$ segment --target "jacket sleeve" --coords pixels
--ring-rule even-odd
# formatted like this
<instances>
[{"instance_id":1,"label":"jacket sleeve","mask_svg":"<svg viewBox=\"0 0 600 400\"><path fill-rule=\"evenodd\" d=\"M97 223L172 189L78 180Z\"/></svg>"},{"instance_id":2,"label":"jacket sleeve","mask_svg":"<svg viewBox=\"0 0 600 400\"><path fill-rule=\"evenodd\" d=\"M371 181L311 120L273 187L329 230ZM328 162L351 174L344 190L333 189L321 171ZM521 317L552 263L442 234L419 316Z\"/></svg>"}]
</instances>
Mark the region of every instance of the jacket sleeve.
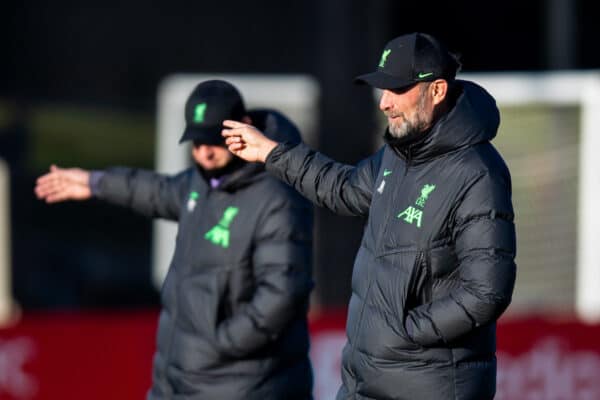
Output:
<instances>
[{"instance_id":1,"label":"jacket sleeve","mask_svg":"<svg viewBox=\"0 0 600 400\"><path fill-rule=\"evenodd\" d=\"M450 342L470 332L476 328L496 321L510 303L516 275L516 267L514 261L516 250L516 243L509 176L497 178L484 173L470 186L456 210L453 233L458 265L452 279L457 280L457 287L446 296L409 310L405 324L406 331L410 339L423 346L431 346Z\"/></svg>"},{"instance_id":2,"label":"jacket sleeve","mask_svg":"<svg viewBox=\"0 0 600 400\"><path fill-rule=\"evenodd\" d=\"M269 155L266 161L267 170L293 187L317 205L327 208L335 213L343 215L365 216L368 212L371 200L375 180L380 166L383 149L371 157L360 162L356 167L335 162L321 154L312 150L302 143L292 147L284 145L278 145Z\"/></svg>"},{"instance_id":3,"label":"jacket sleeve","mask_svg":"<svg viewBox=\"0 0 600 400\"><path fill-rule=\"evenodd\" d=\"M185 190L189 189L189 170L174 176L161 175L147 170L119 167L114 167L106 170L99 183L97 197L107 202L129 208L143 215L151 217L159 217L172 220L178 220L181 202L185 195Z\"/></svg>"},{"instance_id":4,"label":"jacket sleeve","mask_svg":"<svg viewBox=\"0 0 600 400\"><path fill-rule=\"evenodd\" d=\"M260 220L255 236L255 247L252 258L255 286L253 297L232 316L219 324L216 337L218 346L221 352L231 357L240 358L262 347L269 342L276 340L292 320L305 317L307 311L309 294L313 286L311 267L312 247L312 208L308 202L290 188L285 187L286 197L273 199L267 211Z\"/></svg>"}]
</instances>

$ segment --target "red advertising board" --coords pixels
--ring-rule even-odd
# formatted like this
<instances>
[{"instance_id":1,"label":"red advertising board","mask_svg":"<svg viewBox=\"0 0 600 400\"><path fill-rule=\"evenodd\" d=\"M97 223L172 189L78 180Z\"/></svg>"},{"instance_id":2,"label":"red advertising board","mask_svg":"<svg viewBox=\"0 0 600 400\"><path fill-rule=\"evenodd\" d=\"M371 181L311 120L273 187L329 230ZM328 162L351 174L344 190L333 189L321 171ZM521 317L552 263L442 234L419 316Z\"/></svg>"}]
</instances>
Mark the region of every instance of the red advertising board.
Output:
<instances>
[{"instance_id":1,"label":"red advertising board","mask_svg":"<svg viewBox=\"0 0 600 400\"><path fill-rule=\"evenodd\" d=\"M14 400L35 399L45 400L72 399L143 399L151 381L151 362L155 339L157 312L100 313L71 313L26 315L16 326L0 331L0 399Z\"/></svg>"},{"instance_id":2,"label":"red advertising board","mask_svg":"<svg viewBox=\"0 0 600 400\"><path fill-rule=\"evenodd\" d=\"M511 321L502 321L498 328L498 386L496 400L600 400L600 325L588 325L575 321L550 320L541 318L529 318Z\"/></svg>"},{"instance_id":3,"label":"red advertising board","mask_svg":"<svg viewBox=\"0 0 600 400\"><path fill-rule=\"evenodd\" d=\"M94 399L143 399L150 384L152 355L154 350L157 311L141 311L102 313L59 313L26 315L17 325L0 330L0 399L15 400ZM498 329L498 400L600 400L600 325L586 325L576 321L556 321L540 318L501 320ZM340 357L345 340L344 329L345 311L330 311L322 313L311 321L312 348L311 352L315 373L315 399L320 400L333 399L339 385Z\"/></svg>"}]
</instances>

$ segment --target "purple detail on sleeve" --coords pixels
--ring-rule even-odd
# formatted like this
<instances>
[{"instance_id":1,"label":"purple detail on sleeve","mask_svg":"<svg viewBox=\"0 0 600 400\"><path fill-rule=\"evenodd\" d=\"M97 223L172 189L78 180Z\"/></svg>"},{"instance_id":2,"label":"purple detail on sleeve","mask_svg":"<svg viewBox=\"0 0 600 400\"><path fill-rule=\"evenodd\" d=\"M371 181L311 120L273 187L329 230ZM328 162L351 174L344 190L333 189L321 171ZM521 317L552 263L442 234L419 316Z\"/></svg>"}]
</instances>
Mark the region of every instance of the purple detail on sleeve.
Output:
<instances>
[{"instance_id":1,"label":"purple detail on sleeve","mask_svg":"<svg viewBox=\"0 0 600 400\"><path fill-rule=\"evenodd\" d=\"M222 179L212 178L210 178L210 184L212 189L213 189L217 188L220 184Z\"/></svg>"},{"instance_id":2,"label":"purple detail on sleeve","mask_svg":"<svg viewBox=\"0 0 600 400\"><path fill-rule=\"evenodd\" d=\"M99 193L100 187L100 182L104 176L105 175L105 171L92 171L90 172L89 181L89 185L93 196L95 196Z\"/></svg>"}]
</instances>

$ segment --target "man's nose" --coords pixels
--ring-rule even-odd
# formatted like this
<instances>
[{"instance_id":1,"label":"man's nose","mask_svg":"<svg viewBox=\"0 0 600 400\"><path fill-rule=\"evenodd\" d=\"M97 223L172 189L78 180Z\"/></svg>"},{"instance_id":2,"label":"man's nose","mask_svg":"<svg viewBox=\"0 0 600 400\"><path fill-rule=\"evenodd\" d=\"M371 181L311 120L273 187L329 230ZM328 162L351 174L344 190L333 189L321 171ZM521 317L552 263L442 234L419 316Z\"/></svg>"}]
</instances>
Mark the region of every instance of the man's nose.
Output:
<instances>
[{"instance_id":1,"label":"man's nose","mask_svg":"<svg viewBox=\"0 0 600 400\"><path fill-rule=\"evenodd\" d=\"M380 98L379 107L381 111L386 111L390 109L391 105L391 92L388 90L383 90Z\"/></svg>"},{"instance_id":2,"label":"man's nose","mask_svg":"<svg viewBox=\"0 0 600 400\"><path fill-rule=\"evenodd\" d=\"M209 146L204 144L200 146L199 150L201 155L204 157L210 158L213 152L211 146Z\"/></svg>"}]
</instances>

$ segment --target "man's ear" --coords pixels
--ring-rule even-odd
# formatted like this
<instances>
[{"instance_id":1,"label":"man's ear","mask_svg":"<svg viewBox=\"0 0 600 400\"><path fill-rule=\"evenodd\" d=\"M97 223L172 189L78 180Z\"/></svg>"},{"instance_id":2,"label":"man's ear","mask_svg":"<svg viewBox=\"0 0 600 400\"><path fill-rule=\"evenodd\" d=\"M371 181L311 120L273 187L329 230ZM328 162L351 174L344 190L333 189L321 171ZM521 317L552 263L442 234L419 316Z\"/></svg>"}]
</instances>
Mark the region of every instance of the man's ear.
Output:
<instances>
[{"instance_id":1,"label":"man's ear","mask_svg":"<svg viewBox=\"0 0 600 400\"><path fill-rule=\"evenodd\" d=\"M252 125L252 121L250 117L247 115L243 117L242 118L242 122L246 123L244 124Z\"/></svg>"},{"instance_id":2,"label":"man's ear","mask_svg":"<svg viewBox=\"0 0 600 400\"><path fill-rule=\"evenodd\" d=\"M437 105L443 102L447 95L448 91L448 82L443 79L437 79L431 83L430 89L433 100L433 105Z\"/></svg>"}]
</instances>

